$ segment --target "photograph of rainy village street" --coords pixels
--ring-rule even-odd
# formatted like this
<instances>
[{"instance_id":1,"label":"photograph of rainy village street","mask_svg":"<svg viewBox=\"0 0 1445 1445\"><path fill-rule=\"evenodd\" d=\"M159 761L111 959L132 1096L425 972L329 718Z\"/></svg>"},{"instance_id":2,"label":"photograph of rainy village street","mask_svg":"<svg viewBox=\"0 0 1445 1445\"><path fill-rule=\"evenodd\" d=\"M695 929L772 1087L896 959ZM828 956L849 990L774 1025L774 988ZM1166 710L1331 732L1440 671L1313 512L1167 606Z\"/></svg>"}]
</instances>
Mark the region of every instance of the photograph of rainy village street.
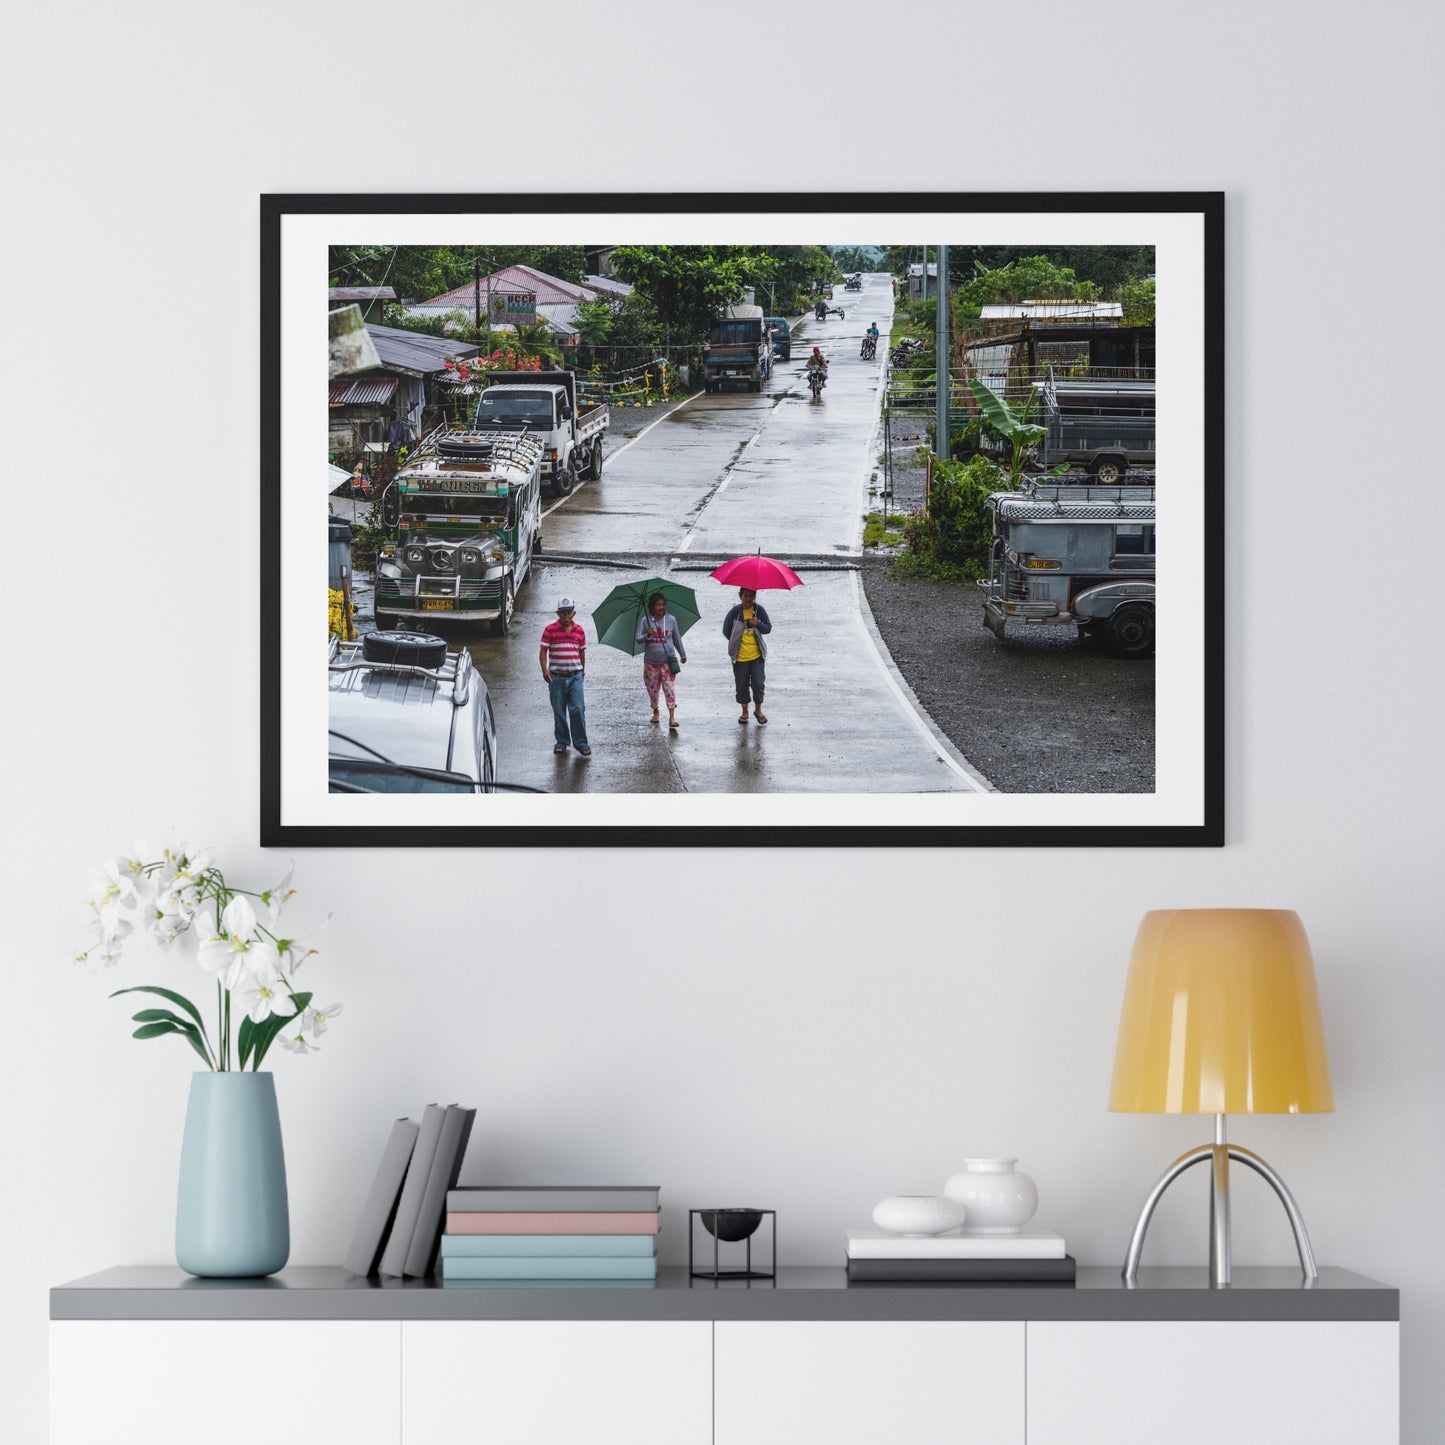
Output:
<instances>
[{"instance_id":1,"label":"photograph of rainy village street","mask_svg":"<svg viewBox=\"0 0 1445 1445\"><path fill-rule=\"evenodd\" d=\"M328 318L326 812L270 819L336 825L374 804L388 825L445 820L474 843L491 821L525 825L543 796L630 799L626 814L564 814L564 821L648 823L642 800L668 795L756 800L758 827L823 820L867 829L870 798L927 800L928 812L877 814L1001 838L1009 823L1059 822L1058 842L1097 825L1203 822L1202 786L1166 818L1140 811L1156 794L1156 246L1030 244L1014 244L725 244L496 244L464 234L446 244L328 243L324 292ZM1159 653L1201 659L1205 599L1196 597L1165 624ZM319 534L313 531L317 612L290 590L281 632L310 650L319 632ZM313 483L285 472L282 493L297 510ZM1165 522L1199 535L1201 514L1176 505ZM740 823L748 813L667 815L671 821ZM827 796L844 795L844 812L811 812ZM1072 798L1068 815L1023 810ZM1164 489L1182 461L1163 447ZM321 398L306 392L311 438Z\"/></svg>"}]
</instances>

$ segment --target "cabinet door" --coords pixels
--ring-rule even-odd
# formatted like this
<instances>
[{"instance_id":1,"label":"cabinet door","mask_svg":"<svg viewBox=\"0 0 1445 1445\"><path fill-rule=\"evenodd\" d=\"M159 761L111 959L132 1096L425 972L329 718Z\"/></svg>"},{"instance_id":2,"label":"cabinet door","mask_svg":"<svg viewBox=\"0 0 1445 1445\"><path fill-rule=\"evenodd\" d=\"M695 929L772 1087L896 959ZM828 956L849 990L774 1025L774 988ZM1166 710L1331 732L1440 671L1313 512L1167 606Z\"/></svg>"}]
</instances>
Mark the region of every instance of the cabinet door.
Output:
<instances>
[{"instance_id":1,"label":"cabinet door","mask_svg":"<svg viewBox=\"0 0 1445 1445\"><path fill-rule=\"evenodd\" d=\"M1021 1323L927 1322L719 1322L715 1326L715 1445L895 1445L914 1440L932 1445L1024 1445L1025 1326Z\"/></svg>"},{"instance_id":2,"label":"cabinet door","mask_svg":"<svg viewBox=\"0 0 1445 1445\"><path fill-rule=\"evenodd\" d=\"M400 1445L400 1326L397 1322L307 1321L55 1321L50 1325L51 1445L98 1445L102 1442L143 1442L148 1445Z\"/></svg>"},{"instance_id":3,"label":"cabinet door","mask_svg":"<svg viewBox=\"0 0 1445 1445\"><path fill-rule=\"evenodd\" d=\"M1274 1445L1305 1440L1311 1445L1398 1445L1398 1324L1386 1322L1098 1322L1028 1324L1028 1445L1219 1445Z\"/></svg>"},{"instance_id":4,"label":"cabinet door","mask_svg":"<svg viewBox=\"0 0 1445 1445\"><path fill-rule=\"evenodd\" d=\"M500 1321L403 1322L403 1445L656 1445L711 1445L712 1322Z\"/></svg>"}]
</instances>

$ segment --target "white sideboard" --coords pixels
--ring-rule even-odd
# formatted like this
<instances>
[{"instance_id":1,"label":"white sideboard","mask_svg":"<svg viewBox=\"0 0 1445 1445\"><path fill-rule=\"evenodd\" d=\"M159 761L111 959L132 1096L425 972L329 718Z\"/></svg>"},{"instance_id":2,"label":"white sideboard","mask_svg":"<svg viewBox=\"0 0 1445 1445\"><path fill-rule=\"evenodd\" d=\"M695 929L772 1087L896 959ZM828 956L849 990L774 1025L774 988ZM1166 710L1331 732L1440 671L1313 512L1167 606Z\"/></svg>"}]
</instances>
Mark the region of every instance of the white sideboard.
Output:
<instances>
[{"instance_id":1,"label":"white sideboard","mask_svg":"<svg viewBox=\"0 0 1445 1445\"><path fill-rule=\"evenodd\" d=\"M655 1286L472 1284L363 1280L336 1269L294 1269L266 1281L198 1281L173 1270L113 1270L51 1291L52 1445L387 1445L891 1445L914 1440L946 1445L1277 1445L1398 1445L1398 1291L1341 1270L1325 1270L1312 1290L1291 1270L1238 1270L1231 1290L1209 1290L1204 1271L1143 1270L1139 1289L1124 1289L1115 1270L1080 1270L1077 1286L846 1285L841 1269L782 1269L775 1285L689 1281L685 1270L663 1269Z\"/></svg>"}]
</instances>

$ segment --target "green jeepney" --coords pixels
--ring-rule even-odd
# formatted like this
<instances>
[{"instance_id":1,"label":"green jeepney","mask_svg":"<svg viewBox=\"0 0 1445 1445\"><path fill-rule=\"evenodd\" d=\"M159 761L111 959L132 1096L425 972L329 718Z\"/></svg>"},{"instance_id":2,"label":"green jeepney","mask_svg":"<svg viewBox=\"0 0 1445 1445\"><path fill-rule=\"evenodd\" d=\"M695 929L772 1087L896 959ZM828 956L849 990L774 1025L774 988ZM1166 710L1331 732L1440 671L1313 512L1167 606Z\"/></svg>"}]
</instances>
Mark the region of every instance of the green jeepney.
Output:
<instances>
[{"instance_id":1,"label":"green jeepney","mask_svg":"<svg viewBox=\"0 0 1445 1445\"><path fill-rule=\"evenodd\" d=\"M477 431L463 425L431 432L398 473L383 499L384 512L396 516L397 541L383 547L377 565L375 610L378 630L393 627L407 619L489 622L499 636L509 630L517 591L529 575L531 561L540 544L540 470L543 442L522 432Z\"/></svg>"}]
</instances>

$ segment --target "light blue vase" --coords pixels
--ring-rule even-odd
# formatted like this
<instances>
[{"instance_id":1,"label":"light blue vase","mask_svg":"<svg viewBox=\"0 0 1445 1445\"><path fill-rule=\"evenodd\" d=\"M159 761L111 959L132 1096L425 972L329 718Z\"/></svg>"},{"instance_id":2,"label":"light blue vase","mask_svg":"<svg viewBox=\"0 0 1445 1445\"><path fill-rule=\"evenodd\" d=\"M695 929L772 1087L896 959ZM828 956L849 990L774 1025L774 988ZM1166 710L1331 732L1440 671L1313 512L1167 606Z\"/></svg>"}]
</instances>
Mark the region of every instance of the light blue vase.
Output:
<instances>
[{"instance_id":1,"label":"light blue vase","mask_svg":"<svg viewBox=\"0 0 1445 1445\"><path fill-rule=\"evenodd\" d=\"M255 1277L277 1272L289 1257L289 1222L283 1148L273 1075L268 1072L196 1072L192 1078L181 1153L176 1228L176 1261L190 1274L206 1277Z\"/></svg>"}]
</instances>

